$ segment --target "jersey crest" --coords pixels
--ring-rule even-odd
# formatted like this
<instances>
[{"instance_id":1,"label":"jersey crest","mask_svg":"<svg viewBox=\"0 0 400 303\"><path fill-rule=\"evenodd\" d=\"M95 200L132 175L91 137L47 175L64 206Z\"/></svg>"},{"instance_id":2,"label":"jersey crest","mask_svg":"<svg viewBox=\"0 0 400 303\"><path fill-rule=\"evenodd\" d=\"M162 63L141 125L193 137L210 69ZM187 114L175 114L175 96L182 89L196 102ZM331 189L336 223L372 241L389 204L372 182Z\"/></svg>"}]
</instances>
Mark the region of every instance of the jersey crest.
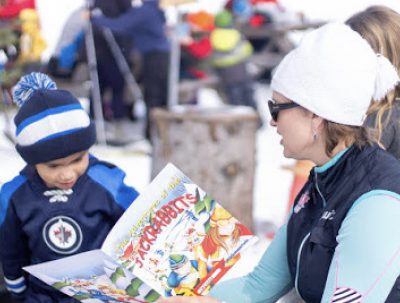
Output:
<instances>
[{"instance_id":1,"label":"jersey crest","mask_svg":"<svg viewBox=\"0 0 400 303\"><path fill-rule=\"evenodd\" d=\"M64 216L58 216L48 220L45 225L43 229L43 238L47 246L53 251L60 254L71 254L77 251L81 245L82 241L82 232L80 227L76 221L68 217Z\"/></svg>"}]
</instances>

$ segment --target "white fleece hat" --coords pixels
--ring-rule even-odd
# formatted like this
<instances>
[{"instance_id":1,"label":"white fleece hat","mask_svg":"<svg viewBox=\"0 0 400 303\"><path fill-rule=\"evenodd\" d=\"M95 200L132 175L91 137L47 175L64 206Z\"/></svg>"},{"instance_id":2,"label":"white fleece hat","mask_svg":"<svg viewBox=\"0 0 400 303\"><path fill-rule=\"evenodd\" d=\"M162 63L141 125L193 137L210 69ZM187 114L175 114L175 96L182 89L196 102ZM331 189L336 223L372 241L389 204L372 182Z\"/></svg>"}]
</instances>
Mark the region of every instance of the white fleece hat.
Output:
<instances>
[{"instance_id":1,"label":"white fleece hat","mask_svg":"<svg viewBox=\"0 0 400 303\"><path fill-rule=\"evenodd\" d=\"M305 35L298 47L285 56L273 76L271 84L272 89L324 119L345 125L362 126L371 100L379 101L385 97L387 93L393 89L400 80L395 68L384 56L375 53L367 41L362 38L359 34L343 23L329 23Z\"/></svg>"}]
</instances>

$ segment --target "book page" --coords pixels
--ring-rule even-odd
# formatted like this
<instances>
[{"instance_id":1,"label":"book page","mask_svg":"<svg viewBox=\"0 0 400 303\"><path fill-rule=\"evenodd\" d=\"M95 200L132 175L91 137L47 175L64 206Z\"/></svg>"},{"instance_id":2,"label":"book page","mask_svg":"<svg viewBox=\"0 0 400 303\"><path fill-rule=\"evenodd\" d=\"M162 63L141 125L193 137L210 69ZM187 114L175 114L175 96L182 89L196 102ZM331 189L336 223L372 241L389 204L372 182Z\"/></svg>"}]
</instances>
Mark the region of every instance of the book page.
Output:
<instances>
[{"instance_id":1,"label":"book page","mask_svg":"<svg viewBox=\"0 0 400 303\"><path fill-rule=\"evenodd\" d=\"M153 290L130 272L100 250L93 250L57 260L24 267L25 270L49 285L52 286L65 294L85 303L104 302L137 302L141 303L150 302L154 302L161 296Z\"/></svg>"},{"instance_id":2,"label":"book page","mask_svg":"<svg viewBox=\"0 0 400 303\"><path fill-rule=\"evenodd\" d=\"M112 229L102 246L102 250L163 296L186 295L202 295L207 294L212 286L239 260L241 251L254 242L256 238L253 234L227 211L172 164L168 164L131 205Z\"/></svg>"}]
</instances>

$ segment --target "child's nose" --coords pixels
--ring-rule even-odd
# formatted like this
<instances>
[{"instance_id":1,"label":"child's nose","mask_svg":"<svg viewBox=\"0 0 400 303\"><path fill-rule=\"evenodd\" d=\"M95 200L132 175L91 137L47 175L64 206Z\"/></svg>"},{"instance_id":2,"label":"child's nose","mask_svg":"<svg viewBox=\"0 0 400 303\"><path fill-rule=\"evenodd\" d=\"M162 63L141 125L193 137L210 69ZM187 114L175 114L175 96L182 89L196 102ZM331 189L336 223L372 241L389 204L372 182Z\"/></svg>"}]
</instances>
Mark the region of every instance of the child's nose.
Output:
<instances>
[{"instance_id":1,"label":"child's nose","mask_svg":"<svg viewBox=\"0 0 400 303\"><path fill-rule=\"evenodd\" d=\"M73 178L74 175L72 170L65 170L61 173L60 177L62 181L67 181Z\"/></svg>"}]
</instances>

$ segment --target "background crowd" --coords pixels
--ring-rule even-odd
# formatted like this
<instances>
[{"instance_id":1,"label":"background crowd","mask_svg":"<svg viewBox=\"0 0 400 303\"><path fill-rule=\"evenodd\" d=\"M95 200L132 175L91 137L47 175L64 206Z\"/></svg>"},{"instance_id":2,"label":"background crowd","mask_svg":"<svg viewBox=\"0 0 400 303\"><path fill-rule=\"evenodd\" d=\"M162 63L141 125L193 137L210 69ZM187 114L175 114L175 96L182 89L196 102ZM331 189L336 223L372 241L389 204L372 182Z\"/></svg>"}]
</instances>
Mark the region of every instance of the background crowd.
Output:
<instances>
[{"instance_id":1,"label":"background crowd","mask_svg":"<svg viewBox=\"0 0 400 303\"><path fill-rule=\"evenodd\" d=\"M176 36L179 44L179 83L190 83L189 89L179 89L178 104L197 104L198 89L205 85L216 88L222 101L227 104L249 106L257 110L257 106L254 97L254 82L259 81L268 81L273 66L266 67L253 62L252 56L268 48L268 52L283 55L282 50L269 43L271 39L267 36L253 36L252 31L273 24L302 24L302 15L291 13L274 0L230 1L218 11L211 13L203 10L179 12L179 21L176 25L168 21L165 10L161 8L158 0L140 1L120 0L111 2L99 0L95 0L74 10L66 20L57 42L48 59L41 58L47 46L41 31L41 25L35 1L18 1L18 8L13 1L5 1L5 5L0 8L1 30L7 39L2 40L0 61L2 59L2 89L7 93L23 73L34 71L46 72L55 78L62 87L70 88L75 84L73 91L79 97L86 98L93 104L90 108L92 117L95 99L92 89L99 89L101 98L101 105L104 118L116 130L121 125L129 126L129 121L134 121L144 113L145 126L143 132L143 138L150 140L150 120L149 115L153 107L166 107L168 102L169 70L173 39ZM122 144L128 142L129 138L124 139L126 133L115 131L109 134L109 142ZM98 82L98 88L88 80L93 80L92 57L96 57ZM95 54L88 47L88 39L94 41ZM87 32L88 24L92 25L93 31ZM133 84L139 93L132 92ZM141 101L145 101L143 111Z\"/></svg>"}]
</instances>

